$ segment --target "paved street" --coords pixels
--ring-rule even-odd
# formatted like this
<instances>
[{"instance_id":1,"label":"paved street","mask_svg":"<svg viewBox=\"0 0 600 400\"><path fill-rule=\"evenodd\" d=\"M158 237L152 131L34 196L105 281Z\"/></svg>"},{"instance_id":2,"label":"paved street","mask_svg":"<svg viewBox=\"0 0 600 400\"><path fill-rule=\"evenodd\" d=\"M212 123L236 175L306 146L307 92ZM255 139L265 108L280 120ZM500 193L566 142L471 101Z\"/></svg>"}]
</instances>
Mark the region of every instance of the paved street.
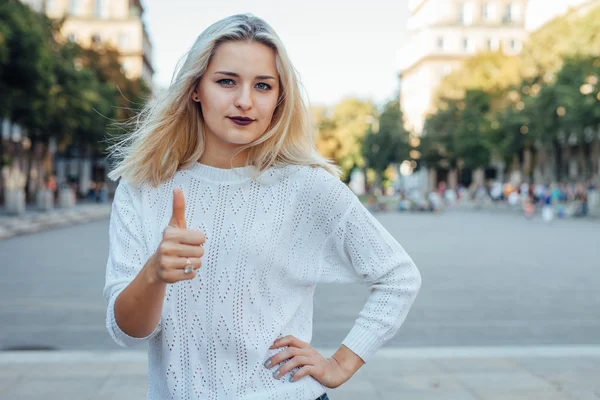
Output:
<instances>
[{"instance_id":1,"label":"paved street","mask_svg":"<svg viewBox=\"0 0 600 400\"><path fill-rule=\"evenodd\" d=\"M331 400L396 400L400 399L421 400L600 400L600 383L597 378L600 367L600 348L560 349L514 349L503 347L497 350L476 348L412 349L383 349L350 380L337 389L328 390ZM144 400L147 386L147 356L141 352L46 352L42 354L32 353L24 354L0 353L0 400ZM325 356L331 353L320 349Z\"/></svg>"},{"instance_id":2,"label":"paved street","mask_svg":"<svg viewBox=\"0 0 600 400\"><path fill-rule=\"evenodd\" d=\"M516 215L451 211L442 215L416 214L379 214L379 218L414 258L423 276L422 289L401 331L388 345L405 347L438 346L556 345L600 344L600 258L598 254L599 222L572 220L556 221L549 225L537 220L528 221ZM106 260L108 221L100 221L0 241L3 278L0 282L0 349L49 348L63 350L117 350L104 328L105 308L101 294ZM314 345L324 347L336 347L350 328L368 293L364 287L322 285L317 292L314 326Z\"/></svg>"},{"instance_id":3,"label":"paved street","mask_svg":"<svg viewBox=\"0 0 600 400\"><path fill-rule=\"evenodd\" d=\"M597 291L600 281L600 260L597 249L600 227L599 221L567 220L545 224L539 219L528 221L512 213L453 211L440 215L418 214L381 214L377 216L414 258L423 275L423 287L400 333L345 385L329 392L331 400L395 399L446 400L600 400L600 298ZM0 400L119 400L145 399L147 362L144 347L124 350L113 344L104 328L105 307L101 295L106 257L108 221L100 221L0 240L3 279L0 285L0 386ZM313 344L325 355L332 354L349 330L368 293L366 287L324 285L317 290ZM51 349L60 351L35 351L31 349Z\"/></svg>"}]
</instances>

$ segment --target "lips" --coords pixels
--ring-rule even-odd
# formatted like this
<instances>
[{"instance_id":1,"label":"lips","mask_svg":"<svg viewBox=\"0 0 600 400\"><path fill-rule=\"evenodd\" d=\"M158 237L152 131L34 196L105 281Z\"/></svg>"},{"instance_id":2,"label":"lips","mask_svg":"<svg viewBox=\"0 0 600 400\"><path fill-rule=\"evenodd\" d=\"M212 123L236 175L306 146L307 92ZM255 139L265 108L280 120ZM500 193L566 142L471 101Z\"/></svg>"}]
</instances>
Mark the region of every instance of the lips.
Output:
<instances>
[{"instance_id":1,"label":"lips","mask_svg":"<svg viewBox=\"0 0 600 400\"><path fill-rule=\"evenodd\" d=\"M241 126L245 126L250 124L255 121L254 120L248 117L229 117L230 120L236 124Z\"/></svg>"}]
</instances>

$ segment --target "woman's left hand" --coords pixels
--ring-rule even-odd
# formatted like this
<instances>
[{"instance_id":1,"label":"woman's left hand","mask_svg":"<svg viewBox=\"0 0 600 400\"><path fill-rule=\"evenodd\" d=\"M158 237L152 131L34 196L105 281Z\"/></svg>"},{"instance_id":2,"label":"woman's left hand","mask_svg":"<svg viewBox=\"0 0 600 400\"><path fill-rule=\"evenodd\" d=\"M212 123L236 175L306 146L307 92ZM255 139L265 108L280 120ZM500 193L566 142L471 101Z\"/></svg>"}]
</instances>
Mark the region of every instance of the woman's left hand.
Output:
<instances>
[{"instance_id":1,"label":"woman's left hand","mask_svg":"<svg viewBox=\"0 0 600 400\"><path fill-rule=\"evenodd\" d=\"M278 368L273 374L274 378L278 379L297 367L302 367L292 375L289 382L294 382L309 374L327 388L336 388L348 380L352 374L344 370L340 364L333 357L329 358L325 358L308 343L302 341L291 335L276 340L270 348L273 349L288 346L288 348L279 352L265 362L265 367L275 366L287 360L290 360Z\"/></svg>"}]
</instances>

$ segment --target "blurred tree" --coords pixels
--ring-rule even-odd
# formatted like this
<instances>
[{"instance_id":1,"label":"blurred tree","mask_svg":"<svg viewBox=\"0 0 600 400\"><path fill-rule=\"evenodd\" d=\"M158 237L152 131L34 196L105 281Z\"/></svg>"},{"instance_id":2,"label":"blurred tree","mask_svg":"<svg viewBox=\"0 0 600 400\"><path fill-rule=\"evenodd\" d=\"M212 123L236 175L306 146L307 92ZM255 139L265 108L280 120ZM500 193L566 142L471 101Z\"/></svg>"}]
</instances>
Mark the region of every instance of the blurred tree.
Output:
<instances>
[{"instance_id":1,"label":"blurred tree","mask_svg":"<svg viewBox=\"0 0 600 400\"><path fill-rule=\"evenodd\" d=\"M467 91L463 102L459 103L460 109L460 116L454 133L452 136L457 158L460 162L459 168L464 168L475 169L479 167L483 167L489 164L492 147L490 140L490 130L491 124L490 119L491 97L486 91L476 89Z\"/></svg>"},{"instance_id":2,"label":"blurred tree","mask_svg":"<svg viewBox=\"0 0 600 400\"><path fill-rule=\"evenodd\" d=\"M403 126L403 118L398 99L389 102L385 105L382 113L379 119L378 129L373 130L371 127L362 144L362 154L369 167L373 169L377 175L377 180L380 181L384 173L389 166L394 163L400 163L409 157L408 144L408 133Z\"/></svg>"},{"instance_id":3,"label":"blurred tree","mask_svg":"<svg viewBox=\"0 0 600 400\"><path fill-rule=\"evenodd\" d=\"M455 145L454 134L457 130L461 116L461 100L455 100L449 99L440 105L436 113L431 114L426 118L419 148L421 155L421 159L424 164L431 167L456 168L458 159L457 150Z\"/></svg>"},{"instance_id":4,"label":"blurred tree","mask_svg":"<svg viewBox=\"0 0 600 400\"><path fill-rule=\"evenodd\" d=\"M347 181L351 170L356 166L364 168L364 161L362 155L362 143L372 122L376 120L375 106L370 102L351 98L336 104L331 111L317 108L313 109L313 115L317 133L316 143L319 150L322 154L336 162L340 167L343 173L343 179Z\"/></svg>"},{"instance_id":5,"label":"blurred tree","mask_svg":"<svg viewBox=\"0 0 600 400\"><path fill-rule=\"evenodd\" d=\"M497 52L481 52L466 60L461 67L447 75L442 81L436 94L434 103L439 106L440 102L444 102L452 99L456 100L464 98L468 90L480 90L490 94L499 96L512 86L516 85L520 80L520 62L518 57L505 55L501 50Z\"/></svg>"},{"instance_id":6,"label":"blurred tree","mask_svg":"<svg viewBox=\"0 0 600 400\"><path fill-rule=\"evenodd\" d=\"M553 84L556 95L557 106L555 109L558 116L558 126L559 140L577 146L579 150L579 163L582 176L588 178L592 176L591 152L593 143L600 141L597 132L600 125L600 57L580 56L566 59Z\"/></svg>"},{"instance_id":7,"label":"blurred tree","mask_svg":"<svg viewBox=\"0 0 600 400\"><path fill-rule=\"evenodd\" d=\"M449 99L442 103L437 113L431 115L425 120L424 134L421 141L420 150L423 161L429 166L460 170L464 168L473 169L485 166L489 163L491 152L494 146L492 132L491 96L483 90L467 90L464 99L457 100Z\"/></svg>"},{"instance_id":8,"label":"blurred tree","mask_svg":"<svg viewBox=\"0 0 600 400\"><path fill-rule=\"evenodd\" d=\"M531 33L529 40L524 46L522 53L522 75L526 78L541 76L548 84L553 78L553 74L560 70L563 64L563 60L577 55L582 56L591 55L596 56L600 55L600 14L600 6L596 6L586 13L581 13L574 11L566 15L558 17Z\"/></svg>"},{"instance_id":9,"label":"blurred tree","mask_svg":"<svg viewBox=\"0 0 600 400\"><path fill-rule=\"evenodd\" d=\"M47 145L51 137L56 138L60 148L73 144L99 155L105 150L107 126L116 121L121 121L133 117L151 92L141 79L131 80L126 77L120 65L117 52L110 49L83 49L74 43L58 41L61 21L51 21L45 15L34 12L18 0L5 0L0 2L0 90L0 116L22 126L31 142L28 155L30 162L28 163L26 193L29 194L31 161L39 144ZM0 146L0 155L5 154Z\"/></svg>"},{"instance_id":10,"label":"blurred tree","mask_svg":"<svg viewBox=\"0 0 600 400\"><path fill-rule=\"evenodd\" d=\"M0 66L0 115L14 123L20 124L32 134L44 126L46 113L50 96L50 89L53 83L52 68L52 55L54 50L51 26L51 22L44 16L32 12L27 6L16 0L4 0L0 4Z\"/></svg>"},{"instance_id":11,"label":"blurred tree","mask_svg":"<svg viewBox=\"0 0 600 400\"><path fill-rule=\"evenodd\" d=\"M32 12L29 7L16 0L0 1L0 18L2 22L0 46L0 115L12 124L16 123L23 127L30 140L27 156L29 161L27 165L25 195L29 194L31 171L35 152L38 151L38 143L45 141L46 118L51 108L51 90L54 79L52 72L52 55L56 45L52 35L52 22L43 15ZM0 147L1 166L9 163L8 156L4 154L4 148Z\"/></svg>"},{"instance_id":12,"label":"blurred tree","mask_svg":"<svg viewBox=\"0 0 600 400\"><path fill-rule=\"evenodd\" d=\"M100 82L109 86L114 93L115 100L114 105L116 106L114 117L117 121L123 121L135 116L144 105L151 93L151 90L142 78L132 79L128 78L122 67L117 49L107 46L90 49L83 49L79 60L83 66L94 71Z\"/></svg>"}]
</instances>

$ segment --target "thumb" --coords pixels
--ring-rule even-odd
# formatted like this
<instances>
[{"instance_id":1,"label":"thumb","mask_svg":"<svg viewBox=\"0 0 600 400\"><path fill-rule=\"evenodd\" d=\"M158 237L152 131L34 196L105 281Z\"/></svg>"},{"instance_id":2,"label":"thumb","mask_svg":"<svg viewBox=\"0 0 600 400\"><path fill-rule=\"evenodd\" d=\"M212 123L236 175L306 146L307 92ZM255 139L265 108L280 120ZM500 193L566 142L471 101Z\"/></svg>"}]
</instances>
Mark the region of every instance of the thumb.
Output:
<instances>
[{"instance_id":1,"label":"thumb","mask_svg":"<svg viewBox=\"0 0 600 400\"><path fill-rule=\"evenodd\" d=\"M173 207L172 216L169 225L171 225L179 228L186 229L185 212L185 200L184 195L182 189L176 188L173 192Z\"/></svg>"}]
</instances>

